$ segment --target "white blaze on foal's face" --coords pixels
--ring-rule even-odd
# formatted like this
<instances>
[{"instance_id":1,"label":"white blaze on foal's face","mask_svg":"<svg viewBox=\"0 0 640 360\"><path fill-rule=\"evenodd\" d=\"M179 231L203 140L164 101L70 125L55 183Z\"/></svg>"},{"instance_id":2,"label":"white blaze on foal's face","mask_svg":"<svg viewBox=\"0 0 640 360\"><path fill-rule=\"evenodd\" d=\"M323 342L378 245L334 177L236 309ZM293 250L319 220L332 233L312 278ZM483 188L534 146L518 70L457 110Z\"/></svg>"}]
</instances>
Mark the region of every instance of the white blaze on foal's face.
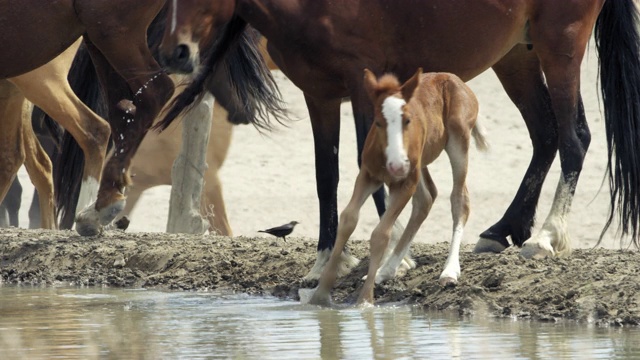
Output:
<instances>
[{"instance_id":1,"label":"white blaze on foal's face","mask_svg":"<svg viewBox=\"0 0 640 360\"><path fill-rule=\"evenodd\" d=\"M391 175L397 178L403 178L408 175L409 167L409 160L403 142L403 108L406 103L402 98L390 96L382 102L382 114L386 121L387 125L387 147L385 151L386 159L386 168Z\"/></svg>"}]
</instances>

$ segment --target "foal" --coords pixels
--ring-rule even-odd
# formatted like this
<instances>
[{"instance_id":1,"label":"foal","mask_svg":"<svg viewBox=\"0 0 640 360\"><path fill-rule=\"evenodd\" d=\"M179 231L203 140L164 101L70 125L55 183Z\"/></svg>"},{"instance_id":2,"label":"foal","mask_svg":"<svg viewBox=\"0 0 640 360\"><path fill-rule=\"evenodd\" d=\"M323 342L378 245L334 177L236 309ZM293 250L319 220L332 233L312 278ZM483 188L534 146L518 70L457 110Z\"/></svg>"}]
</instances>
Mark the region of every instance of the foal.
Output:
<instances>
[{"instance_id":1,"label":"foal","mask_svg":"<svg viewBox=\"0 0 640 360\"><path fill-rule=\"evenodd\" d=\"M377 80L372 72L365 68L364 85L375 107L374 124L366 139L362 157L362 163L351 200L340 216L337 239L328 264L311 299L311 303L328 305L330 301L330 291L336 280L340 256L348 239L356 227L360 209L366 199L384 183L389 187L390 198L388 207L371 236L369 269L358 303L373 303L373 292L374 284L393 278L417 231L429 212L437 193L436 188L427 168L445 149L450 160L453 174L453 188L451 196L453 223L453 234L448 258L440 278L441 285L455 284L460 273L459 251L463 230L469 215L469 200L466 182L470 136L474 137L477 146L481 151L487 148L486 140L476 126L478 103L474 94L456 75L445 73L432 73L422 74L422 68L402 86L394 75L387 74ZM412 197L412 213L406 228L392 254L378 273L384 253L388 246L392 225Z\"/></svg>"}]
</instances>

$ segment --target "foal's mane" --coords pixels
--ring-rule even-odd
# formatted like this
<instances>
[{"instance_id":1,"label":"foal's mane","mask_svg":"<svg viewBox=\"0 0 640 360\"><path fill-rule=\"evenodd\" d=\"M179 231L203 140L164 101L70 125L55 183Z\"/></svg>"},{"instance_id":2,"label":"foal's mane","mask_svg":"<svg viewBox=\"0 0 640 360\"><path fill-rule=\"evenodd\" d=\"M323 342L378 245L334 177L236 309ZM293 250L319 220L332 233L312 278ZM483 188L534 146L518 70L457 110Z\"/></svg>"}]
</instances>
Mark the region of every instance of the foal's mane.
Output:
<instances>
[{"instance_id":1,"label":"foal's mane","mask_svg":"<svg viewBox=\"0 0 640 360\"><path fill-rule=\"evenodd\" d=\"M377 94L390 94L394 93L399 92L401 88L401 84L398 79L394 74L386 73L379 78L377 83L376 90Z\"/></svg>"}]
</instances>

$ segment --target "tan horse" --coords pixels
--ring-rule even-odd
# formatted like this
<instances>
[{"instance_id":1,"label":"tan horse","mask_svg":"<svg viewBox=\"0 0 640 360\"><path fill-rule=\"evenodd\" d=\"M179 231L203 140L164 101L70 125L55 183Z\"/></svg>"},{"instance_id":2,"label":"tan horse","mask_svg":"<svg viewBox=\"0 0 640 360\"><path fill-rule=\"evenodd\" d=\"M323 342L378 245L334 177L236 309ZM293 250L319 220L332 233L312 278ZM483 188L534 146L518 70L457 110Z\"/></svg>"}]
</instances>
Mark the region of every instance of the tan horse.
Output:
<instances>
[{"instance_id":1,"label":"tan horse","mask_svg":"<svg viewBox=\"0 0 640 360\"><path fill-rule=\"evenodd\" d=\"M466 180L470 139L473 135L479 149L486 149L485 139L476 126L478 103L474 94L456 75L445 73L428 73L423 75L421 69L402 86L394 75L385 75L378 80L369 70L365 70L364 85L374 106L374 124L367 136L362 157L362 164L351 199L340 217L336 245L320 279L319 285L311 299L312 304L330 304L330 291L335 282L343 248L356 227L360 209L366 199L384 183L388 186L390 194L389 206L371 235L370 246L370 260L368 273L358 303L373 303L374 282L379 283L393 278L417 231L426 218L437 195L436 187L426 166L433 162L444 149L452 165L453 181L451 203L453 222L453 234L448 257L439 281L444 285L456 283L460 273L459 250L464 228L470 212ZM412 199L412 213L405 230L388 260L378 272L388 245L393 224L410 199Z\"/></svg>"},{"instance_id":2,"label":"tan horse","mask_svg":"<svg viewBox=\"0 0 640 360\"><path fill-rule=\"evenodd\" d=\"M0 168L0 199L3 198L20 166L24 163L31 179L38 191L41 208L41 227L46 228L56 228L53 212L53 187L51 177L51 162L35 137L31 123L31 105L26 103L26 99L41 108L52 117L76 139L85 154L85 164L79 204L85 206L95 199L104 161L110 130L108 123L93 112L76 97L67 80L67 75L80 41L79 40L60 55L44 65L28 73L1 81L4 117L1 123Z\"/></svg>"},{"instance_id":3,"label":"tan horse","mask_svg":"<svg viewBox=\"0 0 640 360\"><path fill-rule=\"evenodd\" d=\"M173 162L180 151L182 138L181 133L183 124L179 123L173 125L162 133L150 132L146 136L132 161L131 170L133 178L133 183L127 190L127 200L123 215L130 214L141 195L145 190L158 185L171 185L171 173ZM230 145L233 126L227 119L227 111L216 102L214 106L211 129L206 158L208 167L205 174L202 198L202 215L206 217L210 225L209 231L221 235L232 236L232 230L227 217L222 190L222 186L218 173L224 162Z\"/></svg>"}]
</instances>

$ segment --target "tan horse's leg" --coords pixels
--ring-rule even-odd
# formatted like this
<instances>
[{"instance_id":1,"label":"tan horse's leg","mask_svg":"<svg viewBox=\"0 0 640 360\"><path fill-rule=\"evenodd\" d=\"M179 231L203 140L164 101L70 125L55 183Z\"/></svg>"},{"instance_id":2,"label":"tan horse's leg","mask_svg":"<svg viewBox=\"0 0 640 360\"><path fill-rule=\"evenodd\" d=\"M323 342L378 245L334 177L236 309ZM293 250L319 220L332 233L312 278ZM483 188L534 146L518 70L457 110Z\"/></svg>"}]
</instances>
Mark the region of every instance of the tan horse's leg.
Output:
<instances>
[{"instance_id":1,"label":"tan horse's leg","mask_svg":"<svg viewBox=\"0 0 640 360\"><path fill-rule=\"evenodd\" d=\"M375 277L382 260L384 254L389 244L392 229L399 215L413 195L415 193L419 178L418 171L413 171L406 180L399 183L394 183L389 186L389 205L385 212L381 218L380 222L373 231L370 242L370 258L368 274L358 299L358 304L373 304L374 300L373 292L375 284Z\"/></svg>"},{"instance_id":2,"label":"tan horse's leg","mask_svg":"<svg viewBox=\"0 0 640 360\"><path fill-rule=\"evenodd\" d=\"M330 293L338 275L338 270L342 257L343 250L349 238L355 229L359 218L359 212L365 201L369 196L381 186L381 183L375 181L364 171L360 171L355 184L353 194L348 204L341 214L338 226L336 242L329 259L320 277L318 286L315 290L309 302L310 304L325 305L330 305L331 300Z\"/></svg>"},{"instance_id":3,"label":"tan horse's leg","mask_svg":"<svg viewBox=\"0 0 640 360\"><path fill-rule=\"evenodd\" d=\"M390 280L397 276L403 276L403 273L398 273L399 267L409 250L410 245L423 222L426 219L437 196L437 189L433 181L427 168L425 166L422 170L422 175L412 199L412 211L406 227L391 255L378 271L374 283L379 284L385 281ZM407 268L402 268L405 273Z\"/></svg>"},{"instance_id":4,"label":"tan horse's leg","mask_svg":"<svg viewBox=\"0 0 640 360\"><path fill-rule=\"evenodd\" d=\"M57 228L54 212L54 192L53 183L52 164L49 157L42 147L33 130L31 122L31 114L33 109L33 105L25 100L21 116L22 122L22 140L26 156L24 165L29 176L38 193L38 197L40 210L40 227L47 229L53 229Z\"/></svg>"},{"instance_id":5,"label":"tan horse's leg","mask_svg":"<svg viewBox=\"0 0 640 360\"><path fill-rule=\"evenodd\" d=\"M208 167L205 174L205 179L203 197L201 202L202 212L207 218L210 224L209 232L225 236L233 236L231 227L228 220L222 190L222 185L218 173L224 162L230 146L233 130L233 126L227 119L228 114L226 110L215 101L214 105L210 138L208 143L207 156L207 161Z\"/></svg>"},{"instance_id":6,"label":"tan horse's leg","mask_svg":"<svg viewBox=\"0 0 640 360\"><path fill-rule=\"evenodd\" d=\"M0 202L4 198L16 174L23 163L25 158L25 153L21 141L22 122L20 116L25 99L14 85L6 81L0 80Z\"/></svg>"},{"instance_id":7,"label":"tan horse's leg","mask_svg":"<svg viewBox=\"0 0 640 360\"><path fill-rule=\"evenodd\" d=\"M96 199L100 179L110 132L109 124L86 106L74 93L66 79L79 42L73 45L59 56L41 67L23 75L10 79L22 92L28 100L38 106L54 119L73 136L85 154L83 181L80 195L77 206L77 211L80 211Z\"/></svg>"}]
</instances>

